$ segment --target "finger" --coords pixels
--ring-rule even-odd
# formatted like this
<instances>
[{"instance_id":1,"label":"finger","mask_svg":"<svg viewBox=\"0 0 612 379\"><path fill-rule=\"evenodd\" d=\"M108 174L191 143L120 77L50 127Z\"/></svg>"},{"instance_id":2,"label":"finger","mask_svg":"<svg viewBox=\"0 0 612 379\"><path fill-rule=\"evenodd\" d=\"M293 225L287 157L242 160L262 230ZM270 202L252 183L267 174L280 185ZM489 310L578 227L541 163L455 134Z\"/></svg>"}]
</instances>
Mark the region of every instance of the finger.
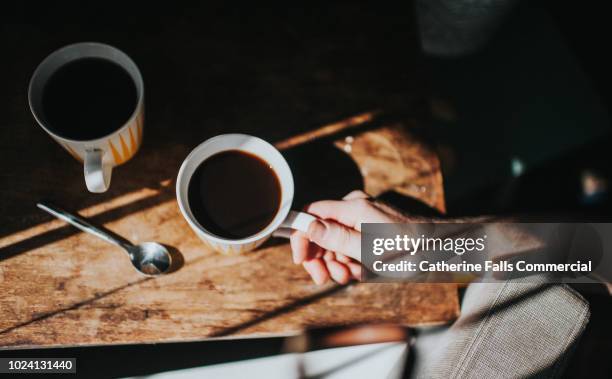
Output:
<instances>
[{"instance_id":1,"label":"finger","mask_svg":"<svg viewBox=\"0 0 612 379\"><path fill-rule=\"evenodd\" d=\"M354 260L348 256L347 256L343 254L335 254L335 259L340 262L342 263L346 263L353 262Z\"/></svg>"},{"instance_id":2,"label":"finger","mask_svg":"<svg viewBox=\"0 0 612 379\"><path fill-rule=\"evenodd\" d=\"M366 199L370 198L370 196L364 192L360 190L354 190L343 197L343 200L362 199Z\"/></svg>"},{"instance_id":3,"label":"finger","mask_svg":"<svg viewBox=\"0 0 612 379\"><path fill-rule=\"evenodd\" d=\"M324 219L330 219L352 228L359 230L361 221L370 220L369 213L376 210L366 199L353 199L340 201L336 200L325 200L312 203L305 208L307 212Z\"/></svg>"},{"instance_id":4,"label":"finger","mask_svg":"<svg viewBox=\"0 0 612 379\"><path fill-rule=\"evenodd\" d=\"M306 258L308 254L308 250L310 243L306 235L302 232L298 231L294 231L290 236L290 244L292 252L292 256L294 264L298 264L303 262Z\"/></svg>"},{"instance_id":5,"label":"finger","mask_svg":"<svg viewBox=\"0 0 612 379\"><path fill-rule=\"evenodd\" d=\"M336 255L334 252L327 250L325 252L323 256L324 261L327 261L336 260Z\"/></svg>"},{"instance_id":6,"label":"finger","mask_svg":"<svg viewBox=\"0 0 612 379\"><path fill-rule=\"evenodd\" d=\"M350 272L352 277L358 280L361 280L362 269L362 265L358 262L351 258L345 255L341 254L335 254L335 257L337 261L346 265Z\"/></svg>"},{"instance_id":7,"label":"finger","mask_svg":"<svg viewBox=\"0 0 612 379\"><path fill-rule=\"evenodd\" d=\"M333 252L328 250L323 254L323 259L331 278L335 281L340 284L347 284L351 277L351 273L349 269L346 265L342 263L337 261L336 256L344 256L341 254L336 254Z\"/></svg>"},{"instance_id":8,"label":"finger","mask_svg":"<svg viewBox=\"0 0 612 379\"><path fill-rule=\"evenodd\" d=\"M304 261L302 264L305 269L309 274L315 283L315 284L320 285L326 283L329 279L329 274L326 267L321 258L317 258L310 260Z\"/></svg>"},{"instance_id":9,"label":"finger","mask_svg":"<svg viewBox=\"0 0 612 379\"><path fill-rule=\"evenodd\" d=\"M320 218L334 220L349 227L353 227L361 221L360 216L360 210L352 200L347 200L343 201L337 200L322 200L310 204L306 207L306 211Z\"/></svg>"},{"instance_id":10,"label":"finger","mask_svg":"<svg viewBox=\"0 0 612 379\"><path fill-rule=\"evenodd\" d=\"M360 233L352 229L333 221L323 220L316 220L310 224L307 234L310 240L325 249L346 255L358 260L360 259L361 237Z\"/></svg>"},{"instance_id":11,"label":"finger","mask_svg":"<svg viewBox=\"0 0 612 379\"><path fill-rule=\"evenodd\" d=\"M361 280L362 278L362 272L363 268L361 264L357 262L353 261L353 262L346 263L346 265L351 274L351 277L357 280Z\"/></svg>"},{"instance_id":12,"label":"finger","mask_svg":"<svg viewBox=\"0 0 612 379\"><path fill-rule=\"evenodd\" d=\"M330 276L334 281L340 284L344 284L348 283L351 277L351 273L349 269L346 265L341 263L336 260L329 260L323 262L325 263Z\"/></svg>"},{"instance_id":13,"label":"finger","mask_svg":"<svg viewBox=\"0 0 612 379\"><path fill-rule=\"evenodd\" d=\"M290 237L290 243L292 252L292 256L294 264L299 264L307 260L317 258L323 254L323 249L315 244L311 243L308 238L306 234L300 231L294 231Z\"/></svg>"}]
</instances>

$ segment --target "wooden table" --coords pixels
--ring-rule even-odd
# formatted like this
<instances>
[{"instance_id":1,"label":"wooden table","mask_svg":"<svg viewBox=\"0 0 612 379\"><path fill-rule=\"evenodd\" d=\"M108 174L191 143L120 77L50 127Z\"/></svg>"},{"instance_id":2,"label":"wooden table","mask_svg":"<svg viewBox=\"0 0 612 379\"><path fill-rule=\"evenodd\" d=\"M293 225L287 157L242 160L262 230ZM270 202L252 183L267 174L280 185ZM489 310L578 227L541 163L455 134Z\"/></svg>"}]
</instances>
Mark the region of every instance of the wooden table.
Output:
<instances>
[{"instance_id":1,"label":"wooden table","mask_svg":"<svg viewBox=\"0 0 612 379\"><path fill-rule=\"evenodd\" d=\"M287 242L273 239L257 251L239 256L223 256L206 249L181 217L175 199L174 182L178 168L189 151L206 138L220 133L245 132L276 142L293 169L296 183L296 207L320 198L337 198L355 188L406 200L410 211L430 207L444 211L442 180L437 156L427 141L423 119L423 83L412 26L405 26L406 15L395 12L377 16L349 5L329 6L324 15L301 16L289 23L269 25L275 17L259 13L258 33L245 33L230 21L190 9L167 12L134 30L132 20L118 21L111 27L76 25L57 31L45 24L24 23L7 30L0 39L19 58L3 62L0 79L9 94L6 112L0 112L0 215L0 347L142 343L295 334L305 327L363 322L393 322L410 325L447 323L458 315L458 298L454 284L353 284L345 287L313 285L301 267L292 264ZM142 68L147 90L147 114L144 145L135 158L114 172L110 191L103 194L86 193L81 166L34 125L24 100L27 81L34 67L48 52L70 41L94 39L114 44L129 53ZM34 202L47 197L136 243L153 239L171 247L181 263L172 274L152 279L137 274L122 251L36 210ZM328 125L326 131L342 130L313 142L296 137ZM308 24L315 21L322 32L313 32ZM361 28L350 28L357 21Z\"/></svg>"}]
</instances>

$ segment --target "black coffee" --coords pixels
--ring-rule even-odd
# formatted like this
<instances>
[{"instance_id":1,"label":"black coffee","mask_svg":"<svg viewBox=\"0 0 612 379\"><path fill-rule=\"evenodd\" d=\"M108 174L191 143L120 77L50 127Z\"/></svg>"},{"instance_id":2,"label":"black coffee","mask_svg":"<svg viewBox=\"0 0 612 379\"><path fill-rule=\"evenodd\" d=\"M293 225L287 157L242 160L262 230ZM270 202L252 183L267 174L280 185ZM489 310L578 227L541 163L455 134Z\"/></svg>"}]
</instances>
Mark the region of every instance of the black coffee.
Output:
<instances>
[{"instance_id":1,"label":"black coffee","mask_svg":"<svg viewBox=\"0 0 612 379\"><path fill-rule=\"evenodd\" d=\"M281 197L281 187L278 177L268 163L252 154L237 150L230 150L215 154L201 163L194 173L188 185L188 200L193 215L201 225L209 232L221 237L231 239L239 239L251 236L261 231L271 223L280 207Z\"/></svg>"},{"instance_id":2,"label":"black coffee","mask_svg":"<svg viewBox=\"0 0 612 379\"><path fill-rule=\"evenodd\" d=\"M81 140L87 140L103 137L120 128L130 117L136 108L137 100L137 90L134 82L126 70L109 60L98 58L83 58L68 63L58 69L51 75L42 91L42 106L43 118L48 128L53 132L68 139Z\"/></svg>"}]
</instances>

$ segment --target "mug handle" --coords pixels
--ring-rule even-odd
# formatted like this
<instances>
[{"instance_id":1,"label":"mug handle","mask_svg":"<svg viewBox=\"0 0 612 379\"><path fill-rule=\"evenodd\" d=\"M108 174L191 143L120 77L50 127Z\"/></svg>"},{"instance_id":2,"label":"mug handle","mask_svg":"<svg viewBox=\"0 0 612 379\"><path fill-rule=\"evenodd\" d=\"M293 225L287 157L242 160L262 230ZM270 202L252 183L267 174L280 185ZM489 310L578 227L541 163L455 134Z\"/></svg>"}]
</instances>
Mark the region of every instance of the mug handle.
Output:
<instances>
[{"instance_id":1,"label":"mug handle","mask_svg":"<svg viewBox=\"0 0 612 379\"><path fill-rule=\"evenodd\" d=\"M293 230L298 230L307 233L310 224L318 218L305 212L294 211L292 209L276 231L274 231L272 235L275 237L285 238L289 238Z\"/></svg>"},{"instance_id":2,"label":"mug handle","mask_svg":"<svg viewBox=\"0 0 612 379\"><path fill-rule=\"evenodd\" d=\"M89 149L91 150L86 150L84 164L84 175L87 188L90 192L97 193L101 193L108 190L110 183L112 171L112 165L103 163L103 151L100 149Z\"/></svg>"}]
</instances>

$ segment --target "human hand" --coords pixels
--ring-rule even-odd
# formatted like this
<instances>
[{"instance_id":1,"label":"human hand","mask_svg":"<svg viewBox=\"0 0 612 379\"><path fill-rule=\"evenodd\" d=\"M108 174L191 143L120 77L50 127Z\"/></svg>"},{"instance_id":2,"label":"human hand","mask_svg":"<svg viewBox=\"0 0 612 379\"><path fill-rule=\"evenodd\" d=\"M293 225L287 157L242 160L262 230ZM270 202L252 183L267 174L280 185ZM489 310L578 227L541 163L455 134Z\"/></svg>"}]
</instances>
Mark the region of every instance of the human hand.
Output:
<instances>
[{"instance_id":1,"label":"human hand","mask_svg":"<svg viewBox=\"0 0 612 379\"><path fill-rule=\"evenodd\" d=\"M326 200L314 202L304 209L319 219L310 224L308 232L294 231L290 239L294 264L301 264L310 275L316 284L324 284L331 279L341 284L345 284L352 279L360 280L362 267L360 262L361 232L361 223L399 223L408 222L409 218L397 210L387 205L373 201L367 194L362 191L357 190L348 194L341 200Z\"/></svg>"}]
</instances>

